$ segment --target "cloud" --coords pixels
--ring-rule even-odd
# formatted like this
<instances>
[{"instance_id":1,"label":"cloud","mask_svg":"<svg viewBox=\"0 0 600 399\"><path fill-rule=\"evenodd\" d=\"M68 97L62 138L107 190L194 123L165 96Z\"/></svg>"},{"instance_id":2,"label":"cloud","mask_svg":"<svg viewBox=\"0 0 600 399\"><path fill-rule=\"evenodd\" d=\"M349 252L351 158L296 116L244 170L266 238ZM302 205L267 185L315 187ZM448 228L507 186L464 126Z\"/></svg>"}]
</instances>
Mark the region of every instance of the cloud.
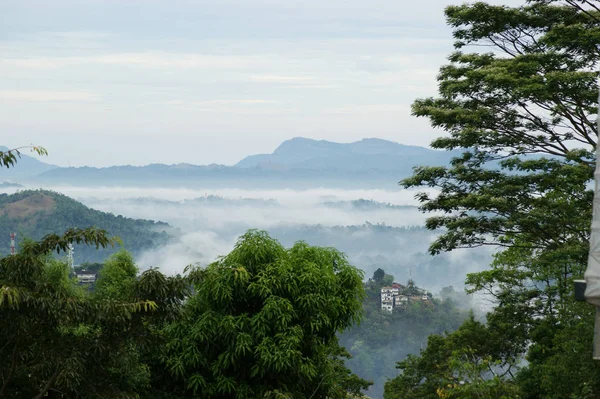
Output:
<instances>
[{"instance_id":1,"label":"cloud","mask_svg":"<svg viewBox=\"0 0 600 399\"><path fill-rule=\"evenodd\" d=\"M249 81L269 84L280 85L284 85L283 87L287 89L319 89L332 88L333 86L329 84L324 84L319 82L319 79L313 76L293 76L271 75L253 75L249 77Z\"/></svg>"},{"instance_id":2,"label":"cloud","mask_svg":"<svg viewBox=\"0 0 600 399\"><path fill-rule=\"evenodd\" d=\"M354 189L339 189L313 188L304 190L282 189L258 189L254 190L233 188L215 188L207 187L203 189L181 188L171 188L103 187L94 188L65 186L52 186L47 188L61 192L72 197L84 199L89 198L95 198L103 201L133 199L142 197L181 202L187 199L203 197L207 195L215 195L233 199L247 198L254 199L272 199L284 205L314 205L326 201L348 201L360 198L399 205L417 205L415 198L416 190ZM435 190L422 189L417 191L425 191L434 194Z\"/></svg>"},{"instance_id":3,"label":"cloud","mask_svg":"<svg viewBox=\"0 0 600 399\"><path fill-rule=\"evenodd\" d=\"M289 76L267 75L254 75L249 78L254 81L276 83L290 83L299 82L314 81L315 78L312 76Z\"/></svg>"},{"instance_id":4,"label":"cloud","mask_svg":"<svg viewBox=\"0 0 600 399\"><path fill-rule=\"evenodd\" d=\"M38 102L91 102L100 100L100 96L94 93L79 91L49 91L27 90L0 90L0 100Z\"/></svg>"},{"instance_id":5,"label":"cloud","mask_svg":"<svg viewBox=\"0 0 600 399\"><path fill-rule=\"evenodd\" d=\"M0 65L36 69L54 69L80 65L91 64L129 66L148 68L199 69L243 69L251 66L256 67L267 65L269 61L265 57L251 56L206 55L189 53L158 51L149 51L145 52L114 53L78 56L56 56L52 57L46 56L14 57L0 59Z\"/></svg>"},{"instance_id":6,"label":"cloud","mask_svg":"<svg viewBox=\"0 0 600 399\"><path fill-rule=\"evenodd\" d=\"M408 105L415 98L435 95L435 76L417 76L412 72L438 68L451 48L447 42L432 40L445 34L430 35L427 27L414 27L398 22L380 24L378 18L367 21L367 15L387 13L355 0L349 8L341 2L324 4L315 0L282 3L240 2L234 6L210 1L197 8L192 1L174 8L158 2L139 8L127 8L126 13L136 9L142 14L133 20L119 12L120 7L105 6L105 14L99 15L93 10L102 2L67 9L73 14L57 16L70 23L62 24L44 17L37 26L31 22L24 7L21 11L24 26L14 22L10 35L0 40L0 74L7 80L3 90L49 90L98 93L99 103L89 101L53 103L51 108L41 101L7 101L0 123L14 131L13 137L27 137L28 141L43 142L50 137L58 150L52 152L51 161L60 165L145 164L149 162L231 163L246 155L263 152L294 136L307 136L335 141L359 140L366 136L374 136L410 144L427 145L434 133L424 118L414 123ZM116 150L109 140L99 140L88 154L90 137L119 137L120 145ZM57 24L56 33L46 23L48 19ZM139 151L139 137L144 137L143 151ZM56 12L51 7L43 6L48 14ZM199 11L198 20L191 15Z\"/></svg>"},{"instance_id":7,"label":"cloud","mask_svg":"<svg viewBox=\"0 0 600 399\"><path fill-rule=\"evenodd\" d=\"M334 88L334 86L330 85L313 85L307 84L309 85L289 85L283 86L283 88L288 89L327 89Z\"/></svg>"},{"instance_id":8,"label":"cloud","mask_svg":"<svg viewBox=\"0 0 600 399\"><path fill-rule=\"evenodd\" d=\"M213 261L219 256L225 255L232 250L235 242L233 239L224 239L214 232L200 230L192 233L188 233L183 235L174 243L152 250L147 251L137 258L136 261L142 270L152 267L157 267L163 272L170 275L178 274L182 274L185 267L192 264L199 264L204 266Z\"/></svg>"},{"instance_id":9,"label":"cloud","mask_svg":"<svg viewBox=\"0 0 600 399\"><path fill-rule=\"evenodd\" d=\"M177 100L171 100L164 102L157 103L160 104L175 106L202 107L210 107L214 106L217 107L231 105L245 105L250 106L254 105L273 104L277 102L273 100L257 99L218 99L216 100L195 101Z\"/></svg>"},{"instance_id":10,"label":"cloud","mask_svg":"<svg viewBox=\"0 0 600 399\"><path fill-rule=\"evenodd\" d=\"M356 63L358 69L373 73L378 73L386 71L395 70L409 66L414 62L409 55L396 55L394 56L375 57L373 56L363 56L357 59Z\"/></svg>"},{"instance_id":11,"label":"cloud","mask_svg":"<svg viewBox=\"0 0 600 399\"><path fill-rule=\"evenodd\" d=\"M406 104L366 104L362 105L354 105L342 107L326 109L324 112L332 115L364 115L385 114L387 115L396 114L402 111L409 112L410 108Z\"/></svg>"}]
</instances>

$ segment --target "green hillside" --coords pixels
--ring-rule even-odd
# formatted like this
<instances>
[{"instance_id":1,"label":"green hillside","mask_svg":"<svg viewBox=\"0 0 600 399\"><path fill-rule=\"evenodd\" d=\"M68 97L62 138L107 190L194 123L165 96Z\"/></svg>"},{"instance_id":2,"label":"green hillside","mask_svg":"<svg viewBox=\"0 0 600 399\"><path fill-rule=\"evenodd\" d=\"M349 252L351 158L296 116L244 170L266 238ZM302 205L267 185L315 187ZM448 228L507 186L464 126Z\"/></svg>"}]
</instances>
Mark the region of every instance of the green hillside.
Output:
<instances>
[{"instance_id":1,"label":"green hillside","mask_svg":"<svg viewBox=\"0 0 600 399\"><path fill-rule=\"evenodd\" d=\"M148 220L133 219L91 209L71 198L55 192L43 190L26 190L11 195L5 194L0 194L0 254L7 254L10 250L9 233L17 232L17 242L22 241L25 236L37 240L50 233L61 233L72 227L84 228L92 226L104 229L112 236L117 236L121 238L126 249L136 254L164 243L170 239L170 235L166 232L171 228L167 223ZM118 247L99 250L84 246L75 246L75 263L102 261L109 255L117 251Z\"/></svg>"},{"instance_id":2,"label":"green hillside","mask_svg":"<svg viewBox=\"0 0 600 399\"><path fill-rule=\"evenodd\" d=\"M418 354L427 343L427 336L434 334L438 335L456 330L467 317L471 299L460 292L455 292L451 286L443 289L444 297L431 298L425 301L419 300L421 293L428 290L417 286L411 280L401 288L401 294L412 296L404 307L394 309L392 314L381 309L381 290L385 285L390 285L395 278L379 268L384 277L380 282L376 278L377 272L365 284L366 297L363 306L363 318L361 322L339 335L341 345L347 349L353 357L346 363L350 370L363 378L374 382L373 386L366 392L371 398L384 398L384 386L387 380L397 376L396 363L411 354ZM417 292L416 300L412 299Z\"/></svg>"}]
</instances>

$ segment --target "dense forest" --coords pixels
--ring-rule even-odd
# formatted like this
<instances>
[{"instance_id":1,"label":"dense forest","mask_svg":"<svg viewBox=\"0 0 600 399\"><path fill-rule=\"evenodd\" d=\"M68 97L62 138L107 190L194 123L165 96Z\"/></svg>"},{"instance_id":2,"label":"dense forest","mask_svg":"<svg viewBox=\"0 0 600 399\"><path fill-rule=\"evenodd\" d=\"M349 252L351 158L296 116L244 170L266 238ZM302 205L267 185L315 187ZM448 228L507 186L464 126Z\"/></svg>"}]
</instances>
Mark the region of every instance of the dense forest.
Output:
<instances>
[{"instance_id":1,"label":"dense forest","mask_svg":"<svg viewBox=\"0 0 600 399\"><path fill-rule=\"evenodd\" d=\"M17 233L17 238L21 240L26 238L38 240L50 233L60 233L74 227L83 228L93 226L106 230L110 235L120 237L123 247L135 254L147 249L154 248L169 242L171 228L167 223L127 218L91 209L76 201L62 194L45 190L24 190L11 195L0 193L0 237L5 237L0 242L0 253L6 254L10 252L9 234L13 232ZM84 245L75 245L75 251L78 262L84 262L103 261L111 254L119 250L120 245L103 249L90 248Z\"/></svg>"}]
</instances>

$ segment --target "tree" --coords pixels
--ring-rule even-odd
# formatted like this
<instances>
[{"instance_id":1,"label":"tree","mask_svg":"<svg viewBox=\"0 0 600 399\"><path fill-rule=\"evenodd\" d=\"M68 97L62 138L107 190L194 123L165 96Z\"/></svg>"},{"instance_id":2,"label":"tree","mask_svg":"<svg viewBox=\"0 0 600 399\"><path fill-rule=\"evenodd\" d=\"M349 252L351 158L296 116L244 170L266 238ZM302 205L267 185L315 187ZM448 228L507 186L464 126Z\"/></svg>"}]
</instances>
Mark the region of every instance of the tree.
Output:
<instances>
[{"instance_id":1,"label":"tree","mask_svg":"<svg viewBox=\"0 0 600 399\"><path fill-rule=\"evenodd\" d=\"M594 0L533 0L520 7L493 6L481 3L446 8L447 21L454 29L456 52L449 57L450 64L441 68L439 76L439 97L417 100L413 105L413 115L429 118L433 126L444 129L449 135L434 140L431 146L441 149L462 149L462 154L447 167L418 167L412 177L400 182L405 187L429 186L437 189L438 195L418 194L422 211L443 213L427 220L427 228L444 230L430 248L432 254L459 248L491 245L501 248L489 270L467 276L470 292L484 292L497 302L487 321L513 337L513 347L499 359L488 348L481 352L481 359L491 358L511 363L524 356L530 363L514 375L522 398L554 397L559 398L585 397L586 393L600 391L600 367L579 351L591 337L592 316L589 308L573 303L572 280L582 276L587 258L593 193L588 187L593 174L598 98L597 71L600 58L600 10ZM455 374L465 370L452 352L446 352L440 361L456 365L451 371ZM413 375L419 368L419 361L401 364L404 376ZM491 47L490 53L464 53L469 46ZM508 337L491 337L489 342L499 344ZM477 347L467 343L462 355ZM423 375L428 384L433 369ZM468 370L477 370L477 363L470 363ZM390 389L400 389L398 384L390 384Z\"/></svg>"},{"instance_id":2,"label":"tree","mask_svg":"<svg viewBox=\"0 0 600 399\"><path fill-rule=\"evenodd\" d=\"M382 284L385 286L390 286L393 284L394 280L394 276L392 275L385 274L384 278L382 280Z\"/></svg>"},{"instance_id":3,"label":"tree","mask_svg":"<svg viewBox=\"0 0 600 399\"><path fill-rule=\"evenodd\" d=\"M502 323L493 322L488 325L476 321L472 314L455 332L445 335L429 335L427 346L419 356L408 355L406 359L397 364L402 374L386 383L384 399L451 398L517 398L518 388L511 378L516 368L514 358L515 346L511 340L515 335Z\"/></svg>"},{"instance_id":4,"label":"tree","mask_svg":"<svg viewBox=\"0 0 600 399\"><path fill-rule=\"evenodd\" d=\"M373 274L373 275L372 279L378 284L382 285L384 281L384 278L386 275L384 270L380 268L378 268Z\"/></svg>"},{"instance_id":5,"label":"tree","mask_svg":"<svg viewBox=\"0 0 600 399\"><path fill-rule=\"evenodd\" d=\"M189 394L209 398L237 397L242 398L267 397L309 398L313 397L346 398L349 392L357 394L370 384L349 373L341 360L347 354L338 344L336 334L360 320L363 296L362 272L350 265L342 254L333 249L313 247L301 242L287 250L264 232L249 231L239 239L231 253L206 267L190 269L189 277L194 283L194 294L185 305L183 317L167 328L169 339L164 356L168 368Z\"/></svg>"},{"instance_id":6,"label":"tree","mask_svg":"<svg viewBox=\"0 0 600 399\"><path fill-rule=\"evenodd\" d=\"M81 232L75 237L68 232L65 236L50 238L41 242L25 242L18 254L0 259L0 319L12 327L0 330L0 357L8 360L0 363L0 397L42 397L50 391L83 398L100 397L133 397L151 388L151 354L164 342L160 333L165 324L175 318L188 291L185 283L181 277L166 277L156 270L147 271L137 278L128 280L125 286L122 281L105 279L100 290L91 295L69 277L70 271L67 264L52 258L46 249L69 245L66 236L73 240L86 234ZM113 268L136 269L135 265L127 264L130 254L121 253L109 262ZM46 252L37 252L43 247Z\"/></svg>"},{"instance_id":7,"label":"tree","mask_svg":"<svg viewBox=\"0 0 600 399\"><path fill-rule=\"evenodd\" d=\"M135 263L132 255L124 250L111 255L99 272L99 276L96 285L96 295L106 299L115 299L126 300L131 298L134 287L139 270Z\"/></svg>"},{"instance_id":8,"label":"tree","mask_svg":"<svg viewBox=\"0 0 600 399\"><path fill-rule=\"evenodd\" d=\"M586 239L586 229L581 225L589 222L591 192L584 186L592 177L596 136L595 117L598 103L597 66L600 55L597 45L600 41L600 16L592 1L535 1L521 7L492 6L482 3L446 8L447 22L455 28L456 52L450 56L451 64L441 68L439 78L439 98L419 99L413 105L413 115L429 118L433 126L444 129L450 135L433 140L432 147L442 149L464 148L463 156L455 159L450 167L418 167L413 176L401 182L404 187L430 186L438 188L441 194L434 198L424 193L418 195L424 211L441 211L448 215L428 218L427 227L447 229L430 248L432 253L463 247L486 245L511 246L519 236L533 248L544 248L572 237L579 241ZM469 45L491 46L496 53L464 53L459 50ZM572 233L563 237L554 231L557 226ZM524 158L529 154L547 155L552 158ZM584 11L579 4L588 5Z\"/></svg>"}]
</instances>

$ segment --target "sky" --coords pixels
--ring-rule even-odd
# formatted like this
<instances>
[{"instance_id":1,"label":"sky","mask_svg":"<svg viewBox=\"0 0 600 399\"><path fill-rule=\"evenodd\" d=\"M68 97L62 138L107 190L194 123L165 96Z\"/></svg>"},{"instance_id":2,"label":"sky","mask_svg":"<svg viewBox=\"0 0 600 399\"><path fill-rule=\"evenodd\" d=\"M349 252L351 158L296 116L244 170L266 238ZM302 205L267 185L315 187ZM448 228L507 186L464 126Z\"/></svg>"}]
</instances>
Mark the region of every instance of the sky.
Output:
<instances>
[{"instance_id":1,"label":"sky","mask_svg":"<svg viewBox=\"0 0 600 399\"><path fill-rule=\"evenodd\" d=\"M272 152L282 141L299 136L347 143L371 136L408 144L426 146L444 132L432 130L427 120L410 116L410 104L416 99L436 95L436 72L453 50L451 31L445 24L443 9L448 5L462 2L450 0L394 1L390 0L41 0L0 1L0 145L11 147L32 144L44 146L50 154L44 161L63 166L143 165L153 163L233 164L250 154ZM495 0L494 4L522 4L516 0Z\"/></svg>"}]
</instances>

